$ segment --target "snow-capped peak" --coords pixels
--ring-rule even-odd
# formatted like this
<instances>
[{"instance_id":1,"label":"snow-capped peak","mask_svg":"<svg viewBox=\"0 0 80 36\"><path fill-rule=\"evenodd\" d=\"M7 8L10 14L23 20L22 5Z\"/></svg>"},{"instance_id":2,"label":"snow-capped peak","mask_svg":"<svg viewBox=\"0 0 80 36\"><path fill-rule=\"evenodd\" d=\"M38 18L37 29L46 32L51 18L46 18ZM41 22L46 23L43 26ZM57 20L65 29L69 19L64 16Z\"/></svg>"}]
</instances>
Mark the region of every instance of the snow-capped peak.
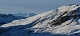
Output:
<instances>
[{"instance_id":1,"label":"snow-capped peak","mask_svg":"<svg viewBox=\"0 0 80 36\"><path fill-rule=\"evenodd\" d=\"M75 36L74 32L75 33L79 33L79 34L75 34L78 35L80 34L80 29L79 25L80 26L79 20L80 16L80 6L78 5L73 4L75 5L65 6L59 7L58 9L49 11L44 13L39 14L35 16L24 19L12 21L11 23L5 24L1 26L1 30L7 31L6 33L1 33L2 36L6 35L11 36L24 36L22 35L27 36L45 36L43 35L50 36ZM4 28L5 28L5 29L4 30ZM2 31L2 32L3 32L4 31Z\"/></svg>"}]
</instances>

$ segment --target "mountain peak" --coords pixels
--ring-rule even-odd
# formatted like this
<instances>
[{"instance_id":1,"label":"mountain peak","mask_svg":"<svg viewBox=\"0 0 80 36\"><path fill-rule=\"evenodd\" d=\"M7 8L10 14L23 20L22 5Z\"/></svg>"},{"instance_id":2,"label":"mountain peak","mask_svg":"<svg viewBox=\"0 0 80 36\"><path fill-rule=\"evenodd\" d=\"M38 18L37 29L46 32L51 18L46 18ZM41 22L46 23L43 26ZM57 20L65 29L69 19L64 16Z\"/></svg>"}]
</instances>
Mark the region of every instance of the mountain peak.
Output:
<instances>
[{"instance_id":1,"label":"mountain peak","mask_svg":"<svg viewBox=\"0 0 80 36\"><path fill-rule=\"evenodd\" d=\"M73 5L80 6L77 4L70 4L67 6L71 6Z\"/></svg>"},{"instance_id":2,"label":"mountain peak","mask_svg":"<svg viewBox=\"0 0 80 36\"><path fill-rule=\"evenodd\" d=\"M24 19L12 21L11 23L5 24L1 26L1 32L8 31L5 33L1 33L1 35L2 35L5 36L3 35L14 36L24 36L22 35L27 36L42 36L46 35L51 36L75 36L76 33L76 36L79 35L80 36L79 33L80 35L80 22L79 24L80 18L80 6L75 4L74 5L64 6L59 7L58 9L49 11L41 14L39 14L35 16Z\"/></svg>"}]
</instances>

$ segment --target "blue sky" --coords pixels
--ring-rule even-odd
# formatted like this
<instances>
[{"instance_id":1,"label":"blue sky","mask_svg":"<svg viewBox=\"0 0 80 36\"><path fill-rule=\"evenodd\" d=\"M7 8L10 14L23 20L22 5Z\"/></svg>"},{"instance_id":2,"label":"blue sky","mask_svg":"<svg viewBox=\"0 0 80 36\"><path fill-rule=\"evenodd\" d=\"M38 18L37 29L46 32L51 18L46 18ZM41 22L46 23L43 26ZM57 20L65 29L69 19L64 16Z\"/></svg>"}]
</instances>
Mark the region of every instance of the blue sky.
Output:
<instances>
[{"instance_id":1,"label":"blue sky","mask_svg":"<svg viewBox=\"0 0 80 36\"><path fill-rule=\"evenodd\" d=\"M80 4L80 0L0 0L0 13L40 13L44 12L55 9L63 5L74 4L75 3L76 4Z\"/></svg>"}]
</instances>

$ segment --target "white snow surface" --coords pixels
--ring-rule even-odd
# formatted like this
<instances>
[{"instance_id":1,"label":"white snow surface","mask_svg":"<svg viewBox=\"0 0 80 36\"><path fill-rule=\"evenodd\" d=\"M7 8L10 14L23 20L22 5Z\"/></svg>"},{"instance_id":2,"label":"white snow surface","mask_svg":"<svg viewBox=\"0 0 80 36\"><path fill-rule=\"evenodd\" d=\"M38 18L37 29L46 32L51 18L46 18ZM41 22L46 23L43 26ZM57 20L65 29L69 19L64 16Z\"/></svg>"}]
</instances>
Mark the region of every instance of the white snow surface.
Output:
<instances>
[{"instance_id":1,"label":"white snow surface","mask_svg":"<svg viewBox=\"0 0 80 36\"><path fill-rule=\"evenodd\" d=\"M27 14L28 13L22 14L23 13L15 14L1 14L0 12L0 26L7 23L12 22L14 20L24 19L32 16L37 15L33 13L29 13Z\"/></svg>"},{"instance_id":2,"label":"white snow surface","mask_svg":"<svg viewBox=\"0 0 80 36\"><path fill-rule=\"evenodd\" d=\"M74 21L73 18L65 22L60 25L54 26L51 27L50 24L50 22L58 17L66 11L68 11L68 13L73 10L75 10L80 7L80 6L72 5L70 6L63 6L58 8L58 11L54 10L49 11L44 13L39 14L35 16L31 17L25 19L15 20L7 24L5 24L1 26L0 27L10 29L8 28L12 28L10 30L6 30L8 31L0 35L3 36L80 36L80 18L78 17L74 19ZM72 21L73 19L73 21L74 22L70 23ZM69 23L71 24L67 25ZM78 14L79 14L79 13L78 12ZM17 27L16 28L16 26L17 26Z\"/></svg>"}]
</instances>

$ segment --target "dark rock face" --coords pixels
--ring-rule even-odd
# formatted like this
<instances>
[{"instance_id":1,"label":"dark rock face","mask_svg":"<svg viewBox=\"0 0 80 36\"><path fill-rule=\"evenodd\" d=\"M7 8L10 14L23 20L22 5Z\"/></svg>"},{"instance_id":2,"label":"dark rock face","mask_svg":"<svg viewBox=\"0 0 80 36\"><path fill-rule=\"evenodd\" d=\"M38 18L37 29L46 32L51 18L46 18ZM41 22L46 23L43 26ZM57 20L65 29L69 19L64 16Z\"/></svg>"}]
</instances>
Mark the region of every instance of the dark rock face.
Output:
<instances>
[{"instance_id":1,"label":"dark rock face","mask_svg":"<svg viewBox=\"0 0 80 36\"><path fill-rule=\"evenodd\" d=\"M55 25L59 25L67 21L72 18L74 19L78 17L80 17L80 14L77 15L76 13L80 13L80 11L78 11L80 8L75 9L77 10L73 10L68 13L67 12L69 11L66 11L62 14L56 19L51 22L51 26ZM64 14L68 14L69 15L67 15ZM64 16L62 15L66 15L65 16Z\"/></svg>"}]
</instances>

